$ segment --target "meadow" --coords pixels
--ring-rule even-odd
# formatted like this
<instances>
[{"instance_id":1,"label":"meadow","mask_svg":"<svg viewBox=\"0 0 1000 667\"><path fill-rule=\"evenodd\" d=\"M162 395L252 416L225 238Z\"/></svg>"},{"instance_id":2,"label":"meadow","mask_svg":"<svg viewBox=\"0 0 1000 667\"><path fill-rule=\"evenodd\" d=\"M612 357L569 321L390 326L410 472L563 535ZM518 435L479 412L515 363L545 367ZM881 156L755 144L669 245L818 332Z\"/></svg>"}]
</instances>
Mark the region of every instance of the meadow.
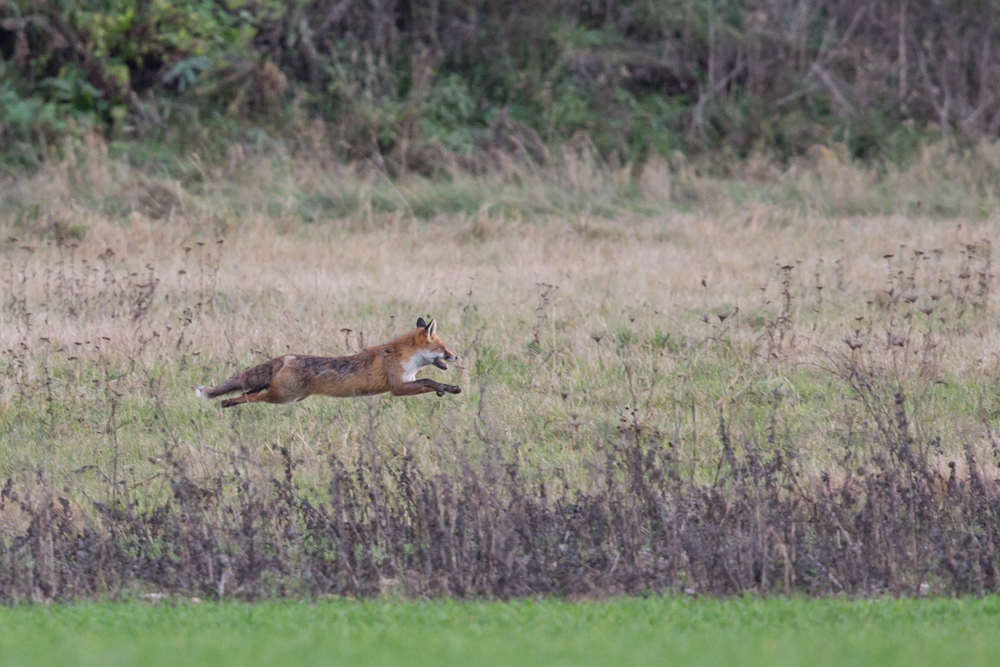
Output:
<instances>
[{"instance_id":1,"label":"meadow","mask_svg":"<svg viewBox=\"0 0 1000 667\"><path fill-rule=\"evenodd\" d=\"M525 600L507 603L471 602L422 603L334 601L316 603L192 604L182 601L129 605L88 604L0 610L0 665L244 665L315 664L512 665L701 664L802 665L983 665L996 663L998 602L995 598L963 600L828 600L774 599L696 600L661 598L579 603L552 600Z\"/></svg>"},{"instance_id":2,"label":"meadow","mask_svg":"<svg viewBox=\"0 0 1000 667\"><path fill-rule=\"evenodd\" d=\"M496 176L389 180L378 169L327 164L317 157L239 151L223 162L141 160L90 136L59 163L5 183L0 210L3 298L0 314L0 549L0 597L8 601L119 597L162 592L214 598L318 597L326 594L514 597L539 593L590 597L647 592L894 595L980 593L998 588L997 474L998 346L992 248L998 205L989 184L997 148L986 142L960 159L933 147L910 170L877 174L824 147L787 169L749 165L744 178L718 181L688 165L652 161L641 175L610 167L585 147L566 151L557 169L514 165ZM459 363L424 374L463 387L461 396L327 400L226 410L195 398L191 387L220 382L238 370L286 352L341 356L388 339L430 314Z\"/></svg>"}]
</instances>

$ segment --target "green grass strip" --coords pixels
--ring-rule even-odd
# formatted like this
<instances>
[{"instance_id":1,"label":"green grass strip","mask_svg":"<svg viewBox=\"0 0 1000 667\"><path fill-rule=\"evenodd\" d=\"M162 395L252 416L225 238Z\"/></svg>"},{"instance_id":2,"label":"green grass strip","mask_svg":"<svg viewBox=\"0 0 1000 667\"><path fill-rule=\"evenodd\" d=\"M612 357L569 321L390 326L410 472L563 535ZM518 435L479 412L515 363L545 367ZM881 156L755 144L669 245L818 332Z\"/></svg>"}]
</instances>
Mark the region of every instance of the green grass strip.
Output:
<instances>
[{"instance_id":1,"label":"green grass strip","mask_svg":"<svg viewBox=\"0 0 1000 667\"><path fill-rule=\"evenodd\" d=\"M423 603L333 601L316 603L205 604L87 604L0 609L0 665L120 666L201 665L353 665L654 665L879 665L1000 665L1000 598L981 599L895 600L764 600L616 599L605 602L532 601L455 603L450 601Z\"/></svg>"}]
</instances>

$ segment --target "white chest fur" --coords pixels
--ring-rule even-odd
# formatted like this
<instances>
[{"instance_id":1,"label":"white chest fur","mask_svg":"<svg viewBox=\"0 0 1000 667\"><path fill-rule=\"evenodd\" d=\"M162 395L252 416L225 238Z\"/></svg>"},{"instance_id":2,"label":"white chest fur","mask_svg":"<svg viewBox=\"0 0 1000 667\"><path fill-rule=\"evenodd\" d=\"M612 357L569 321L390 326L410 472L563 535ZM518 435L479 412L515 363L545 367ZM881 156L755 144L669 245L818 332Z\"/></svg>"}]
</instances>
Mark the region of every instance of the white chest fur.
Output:
<instances>
[{"instance_id":1,"label":"white chest fur","mask_svg":"<svg viewBox=\"0 0 1000 667\"><path fill-rule=\"evenodd\" d=\"M402 381L407 382L412 382L416 380L416 373L424 366L433 363L435 357L430 354L422 352L418 352L401 364L403 369Z\"/></svg>"},{"instance_id":2,"label":"white chest fur","mask_svg":"<svg viewBox=\"0 0 1000 667\"><path fill-rule=\"evenodd\" d=\"M425 361L422 353L418 352L406 361L403 362L403 382L412 382L417 379L417 371L418 371L430 362Z\"/></svg>"}]
</instances>

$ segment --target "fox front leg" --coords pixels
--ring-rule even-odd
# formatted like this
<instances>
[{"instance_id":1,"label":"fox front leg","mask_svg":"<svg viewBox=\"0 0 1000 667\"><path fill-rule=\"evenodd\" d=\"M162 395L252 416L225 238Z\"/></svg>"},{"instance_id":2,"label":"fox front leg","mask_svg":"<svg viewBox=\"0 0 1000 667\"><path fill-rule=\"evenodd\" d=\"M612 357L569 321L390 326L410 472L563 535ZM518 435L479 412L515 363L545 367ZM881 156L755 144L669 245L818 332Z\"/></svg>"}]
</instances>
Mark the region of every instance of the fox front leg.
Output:
<instances>
[{"instance_id":1,"label":"fox front leg","mask_svg":"<svg viewBox=\"0 0 1000 667\"><path fill-rule=\"evenodd\" d=\"M461 388L457 386L444 384L428 379L417 380L403 383L392 390L393 396L410 396L433 392L436 392L439 397L446 393L457 394L461 393Z\"/></svg>"},{"instance_id":2,"label":"fox front leg","mask_svg":"<svg viewBox=\"0 0 1000 667\"><path fill-rule=\"evenodd\" d=\"M446 393L457 394L461 394L461 388L457 386L439 383L435 383L438 385L436 391L437 395L440 397Z\"/></svg>"}]
</instances>

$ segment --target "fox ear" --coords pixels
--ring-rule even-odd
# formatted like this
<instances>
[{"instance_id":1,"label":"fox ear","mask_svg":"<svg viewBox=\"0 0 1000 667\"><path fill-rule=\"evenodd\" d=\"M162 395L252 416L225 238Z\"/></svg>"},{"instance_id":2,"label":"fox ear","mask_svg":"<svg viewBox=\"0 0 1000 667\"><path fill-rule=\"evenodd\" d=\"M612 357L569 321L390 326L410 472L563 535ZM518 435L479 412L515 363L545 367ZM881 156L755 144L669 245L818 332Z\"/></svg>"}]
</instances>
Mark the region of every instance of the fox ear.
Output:
<instances>
[{"instance_id":1,"label":"fox ear","mask_svg":"<svg viewBox=\"0 0 1000 667\"><path fill-rule=\"evenodd\" d=\"M416 326L419 328L425 328L428 326L427 325L422 317L419 317L417 321Z\"/></svg>"},{"instance_id":2,"label":"fox ear","mask_svg":"<svg viewBox=\"0 0 1000 667\"><path fill-rule=\"evenodd\" d=\"M426 328L428 337L433 338L435 334L436 326L436 320L431 319Z\"/></svg>"}]
</instances>

